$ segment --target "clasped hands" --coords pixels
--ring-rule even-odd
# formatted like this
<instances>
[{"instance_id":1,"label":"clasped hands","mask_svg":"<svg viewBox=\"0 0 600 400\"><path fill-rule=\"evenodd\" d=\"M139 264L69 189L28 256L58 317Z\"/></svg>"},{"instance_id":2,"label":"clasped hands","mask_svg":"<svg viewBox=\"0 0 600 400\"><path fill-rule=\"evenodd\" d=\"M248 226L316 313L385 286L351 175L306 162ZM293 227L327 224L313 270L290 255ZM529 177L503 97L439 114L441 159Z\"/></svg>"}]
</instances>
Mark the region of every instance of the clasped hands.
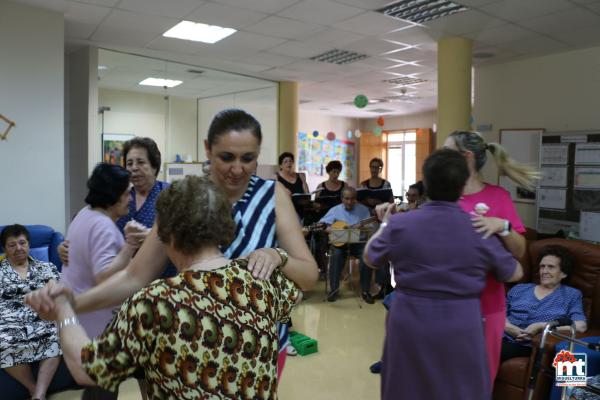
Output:
<instances>
[{"instance_id":1,"label":"clasped hands","mask_svg":"<svg viewBox=\"0 0 600 400\"><path fill-rule=\"evenodd\" d=\"M31 308L44 320L57 320L61 310L68 307L75 308L75 301L73 293L71 289L59 283L54 280L50 280L44 287L27 294L24 299L26 304Z\"/></svg>"},{"instance_id":2,"label":"clasped hands","mask_svg":"<svg viewBox=\"0 0 600 400\"><path fill-rule=\"evenodd\" d=\"M514 326L508 329L507 328L507 333L515 338L516 342L524 342L531 341L533 337L542 331L546 327L546 322L540 322L536 323L532 323L524 329Z\"/></svg>"}]
</instances>

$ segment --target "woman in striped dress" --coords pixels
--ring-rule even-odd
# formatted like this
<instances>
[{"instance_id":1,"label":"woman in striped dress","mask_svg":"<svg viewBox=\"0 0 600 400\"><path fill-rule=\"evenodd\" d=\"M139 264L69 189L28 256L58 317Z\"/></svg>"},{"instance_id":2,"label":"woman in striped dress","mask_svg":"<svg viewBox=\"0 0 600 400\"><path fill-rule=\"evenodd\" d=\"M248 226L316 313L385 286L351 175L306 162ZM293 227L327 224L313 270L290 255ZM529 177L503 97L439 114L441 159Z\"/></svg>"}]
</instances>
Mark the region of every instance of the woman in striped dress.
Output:
<instances>
[{"instance_id":1,"label":"woman in striped dress","mask_svg":"<svg viewBox=\"0 0 600 400\"><path fill-rule=\"evenodd\" d=\"M229 247L222 251L229 258L247 257L248 268L256 278L268 279L273 271L282 264L282 259L287 256L289 261L281 271L302 290L311 290L318 277L317 266L306 244L290 198L281 184L274 181L261 179L255 175L262 137L260 125L256 119L242 110L229 109L217 114L210 125L205 145L206 153L210 168L210 179L223 189L232 204L232 212L236 227L235 238ZM167 261L167 257L159 240L154 226L143 245L127 268L89 291L76 297L76 312L81 313L120 304L129 296L159 277ZM46 290L41 290L29 297L28 301L33 305L42 304L52 305L51 293ZM280 329L280 356L278 364L282 369L287 343L287 328L283 325ZM286 254L280 254L275 247L282 249Z\"/></svg>"}]
</instances>

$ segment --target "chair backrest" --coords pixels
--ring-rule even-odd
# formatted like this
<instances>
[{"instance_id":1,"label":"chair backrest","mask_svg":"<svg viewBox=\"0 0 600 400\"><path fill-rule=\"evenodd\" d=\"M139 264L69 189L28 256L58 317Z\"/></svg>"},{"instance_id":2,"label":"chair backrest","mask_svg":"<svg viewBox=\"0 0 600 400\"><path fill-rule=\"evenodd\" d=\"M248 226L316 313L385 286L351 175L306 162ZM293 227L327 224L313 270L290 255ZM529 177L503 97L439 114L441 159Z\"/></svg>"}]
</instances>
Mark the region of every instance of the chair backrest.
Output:
<instances>
[{"instance_id":1,"label":"chair backrest","mask_svg":"<svg viewBox=\"0 0 600 400\"><path fill-rule=\"evenodd\" d=\"M534 241L530 243L529 248L530 264L532 267L532 282L539 282L539 275L538 260L541 249L548 245L559 245L564 247L570 251L575 258L575 264L574 269L568 278L567 284L580 290L583 295L583 301L584 311L588 320L588 329L595 329L600 328L600 246L579 240L570 240L558 238L553 238Z\"/></svg>"},{"instance_id":2,"label":"chair backrest","mask_svg":"<svg viewBox=\"0 0 600 400\"><path fill-rule=\"evenodd\" d=\"M30 250L30 256L41 261L49 261L56 265L56 266L60 272L62 268L62 263L58 255L57 248L60 243L65 239L60 232L54 231L51 227L43 225L24 225L31 237ZM4 252L0 243L0 254ZM0 226L0 231L4 230L4 226Z\"/></svg>"}]
</instances>

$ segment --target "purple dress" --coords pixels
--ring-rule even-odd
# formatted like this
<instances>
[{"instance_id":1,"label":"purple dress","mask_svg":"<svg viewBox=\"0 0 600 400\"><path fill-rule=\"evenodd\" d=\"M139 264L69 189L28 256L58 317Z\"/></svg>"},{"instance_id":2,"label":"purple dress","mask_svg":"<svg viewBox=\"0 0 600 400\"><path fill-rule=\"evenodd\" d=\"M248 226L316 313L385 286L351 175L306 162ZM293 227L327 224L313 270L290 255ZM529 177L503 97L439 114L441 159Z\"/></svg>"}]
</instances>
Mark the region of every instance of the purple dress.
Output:
<instances>
[{"instance_id":1,"label":"purple dress","mask_svg":"<svg viewBox=\"0 0 600 400\"><path fill-rule=\"evenodd\" d=\"M408 399L480 400L490 398L491 393L480 308L480 294L485 285L487 272L491 272L500 282L511 278L517 263L495 236L485 240L473 228L468 214L463 211L457 203L431 201L414 212L394 215L379 236L372 240L368 248L368 259L374 264L381 267L391 261L397 286L394 299L387 317L383 359L381 395L383 400Z\"/></svg>"}]
</instances>

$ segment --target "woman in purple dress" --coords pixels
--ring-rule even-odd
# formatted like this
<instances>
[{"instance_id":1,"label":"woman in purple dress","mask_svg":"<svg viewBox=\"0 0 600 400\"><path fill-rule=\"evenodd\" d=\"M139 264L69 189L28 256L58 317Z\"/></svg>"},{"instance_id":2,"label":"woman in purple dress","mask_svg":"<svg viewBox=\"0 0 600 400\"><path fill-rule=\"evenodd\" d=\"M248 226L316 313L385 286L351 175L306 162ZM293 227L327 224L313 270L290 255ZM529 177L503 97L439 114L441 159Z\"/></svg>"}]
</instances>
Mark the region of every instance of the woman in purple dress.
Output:
<instances>
[{"instance_id":1,"label":"woman in purple dress","mask_svg":"<svg viewBox=\"0 0 600 400\"><path fill-rule=\"evenodd\" d=\"M492 272L499 281L513 281L522 277L522 268L496 237L485 239L473 229L470 217L457 203L469 175L466 161L458 152L448 149L435 151L424 163L423 172L427 194L431 201L425 204L416 212L391 216L391 206L379 229L366 246L365 261L373 266L384 267L391 262L397 284L394 298L387 317L382 372L382 399L419 399L474 400L490 399L491 387L487 365L479 298L485 285L487 273Z\"/></svg>"}]
</instances>

